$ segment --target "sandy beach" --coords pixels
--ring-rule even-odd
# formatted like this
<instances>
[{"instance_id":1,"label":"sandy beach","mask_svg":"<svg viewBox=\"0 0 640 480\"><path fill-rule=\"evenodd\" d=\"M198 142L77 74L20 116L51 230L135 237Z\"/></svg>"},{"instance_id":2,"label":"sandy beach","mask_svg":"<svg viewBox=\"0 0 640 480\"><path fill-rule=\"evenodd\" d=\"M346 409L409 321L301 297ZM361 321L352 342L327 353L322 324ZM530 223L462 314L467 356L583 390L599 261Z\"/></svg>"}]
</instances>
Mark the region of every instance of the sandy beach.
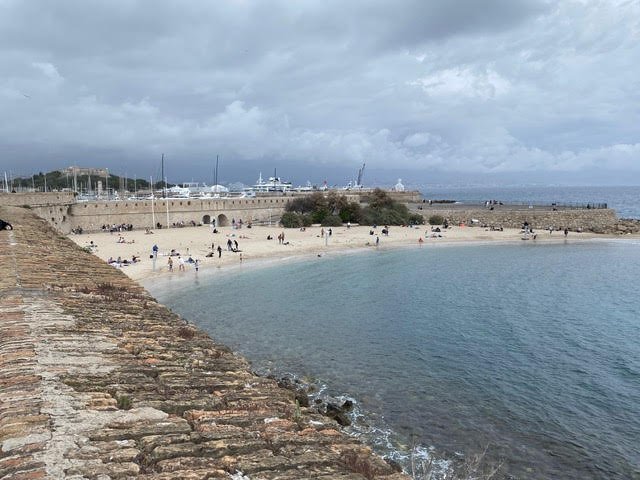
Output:
<instances>
[{"instance_id":1,"label":"sandy beach","mask_svg":"<svg viewBox=\"0 0 640 480\"><path fill-rule=\"evenodd\" d=\"M141 281L163 276L180 274L178 255L170 255L172 250L186 261L189 257L199 260L201 270L251 264L257 261L282 259L296 257L316 257L334 253L366 249L413 248L431 248L437 245L464 243L500 243L523 242L520 229L506 229L502 231L493 231L480 227L451 227L439 233L432 233L430 226L410 227L391 226L388 235L383 235L381 226L375 229L365 226L333 227L331 236L327 237L328 228L316 226L303 230L272 227L259 227L235 229L228 227L219 228L217 233L213 233L210 226L199 226L156 230L149 234L142 230L128 232L92 233L68 236L80 247L89 247L93 241L92 252L104 261L121 259L130 262L133 256L140 258L137 263L115 265L132 279ZM573 241L604 237L600 235L570 232L566 240L562 232L538 231L535 239L530 235L527 243L540 243ZM227 240L238 241L238 252L227 251ZM151 258L154 244L158 246L158 255L155 261ZM194 265L187 263L184 270L195 272ZM168 261L171 257L173 262L173 272L169 272ZM284 233L284 242L278 241L278 235ZM217 251L219 245L222 249L221 257ZM381 239L376 247L376 238Z\"/></svg>"}]
</instances>

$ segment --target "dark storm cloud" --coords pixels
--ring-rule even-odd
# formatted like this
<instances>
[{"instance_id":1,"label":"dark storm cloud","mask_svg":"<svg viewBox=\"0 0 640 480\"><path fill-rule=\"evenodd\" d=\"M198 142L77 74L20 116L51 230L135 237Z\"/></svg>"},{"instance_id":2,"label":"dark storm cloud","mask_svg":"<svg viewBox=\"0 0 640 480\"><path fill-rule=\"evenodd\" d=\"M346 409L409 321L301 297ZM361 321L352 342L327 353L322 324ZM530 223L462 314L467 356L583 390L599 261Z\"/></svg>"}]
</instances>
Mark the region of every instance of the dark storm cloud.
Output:
<instances>
[{"instance_id":1,"label":"dark storm cloud","mask_svg":"<svg viewBox=\"0 0 640 480\"><path fill-rule=\"evenodd\" d=\"M178 160L186 179L210 170L211 158L220 153L238 172L283 164L293 171L339 167L354 170L362 161L374 168L409 171L510 172L524 171L569 172L587 168L638 171L638 76L634 58L640 58L640 2L570 0L560 3L529 0L448 0L381 2L317 2L42 1L0 0L0 104L5 118L0 124L0 145L3 149L2 169L17 171L60 167L70 163L99 164L144 175L163 152Z\"/></svg>"}]
</instances>

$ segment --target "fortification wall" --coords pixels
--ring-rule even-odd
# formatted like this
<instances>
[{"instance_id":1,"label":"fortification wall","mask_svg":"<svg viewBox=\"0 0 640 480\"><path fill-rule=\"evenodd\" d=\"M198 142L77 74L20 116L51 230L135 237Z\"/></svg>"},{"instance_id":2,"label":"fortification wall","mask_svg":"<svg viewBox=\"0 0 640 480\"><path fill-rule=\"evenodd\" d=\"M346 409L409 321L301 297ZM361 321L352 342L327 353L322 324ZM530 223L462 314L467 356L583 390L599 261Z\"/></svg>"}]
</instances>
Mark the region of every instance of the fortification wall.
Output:
<instances>
[{"instance_id":1,"label":"fortification wall","mask_svg":"<svg viewBox=\"0 0 640 480\"><path fill-rule=\"evenodd\" d=\"M497 206L492 210L480 207L474 208L451 208L434 204L433 206L424 206L422 210L418 210L427 220L432 215L439 215L447 219L451 225L463 223L470 225L472 219L478 220L480 224L498 227L511 228L519 228L527 221L534 229L546 229L551 226L557 229L567 228L571 230L581 229L598 233L604 233L613 231L618 221L615 211L611 209L562 209L554 210L550 208L536 208L530 209L505 206Z\"/></svg>"},{"instance_id":2,"label":"fortification wall","mask_svg":"<svg viewBox=\"0 0 640 480\"><path fill-rule=\"evenodd\" d=\"M75 194L72 192L53 192L5 193L0 193L0 206L23 206L27 205L33 207L39 206L68 205L75 202Z\"/></svg>"},{"instance_id":3,"label":"fortification wall","mask_svg":"<svg viewBox=\"0 0 640 480\"><path fill-rule=\"evenodd\" d=\"M280 387L276 381L251 374L249 363L155 301L147 292L116 269L76 246L27 209L0 206L0 217L14 223L13 231L0 231L0 262L4 267L0 285L0 479L138 479L142 480L258 478L266 480L322 479L329 480L362 479L402 480L407 478L353 438L341 433L336 422L318 413L302 393Z\"/></svg>"},{"instance_id":4,"label":"fortification wall","mask_svg":"<svg viewBox=\"0 0 640 480\"><path fill-rule=\"evenodd\" d=\"M153 213L151 200L145 200L110 202L80 202L71 206L67 224L55 225L64 232L79 227L87 231L100 230L102 225L121 224L131 224L136 228L152 227L159 222L163 227L167 227L167 206L169 213L169 225L182 222L209 223L215 218L217 225L229 225L232 220L257 223L280 217L290 197L266 197L262 198L213 199L158 199L153 201Z\"/></svg>"}]
</instances>

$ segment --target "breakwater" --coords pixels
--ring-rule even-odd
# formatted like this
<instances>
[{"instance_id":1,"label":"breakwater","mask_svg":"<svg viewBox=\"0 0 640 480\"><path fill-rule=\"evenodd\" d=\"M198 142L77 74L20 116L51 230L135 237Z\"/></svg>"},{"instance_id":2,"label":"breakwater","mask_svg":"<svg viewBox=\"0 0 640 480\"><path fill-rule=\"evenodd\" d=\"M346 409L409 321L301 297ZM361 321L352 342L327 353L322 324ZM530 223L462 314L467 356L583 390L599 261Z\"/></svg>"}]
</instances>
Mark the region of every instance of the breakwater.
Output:
<instances>
[{"instance_id":1,"label":"breakwater","mask_svg":"<svg viewBox=\"0 0 640 480\"><path fill-rule=\"evenodd\" d=\"M28 209L0 206L0 217L13 223L14 231L0 231L0 262L4 269L0 284L0 479L128 478L157 479L243 478L280 479L322 478L326 479L407 478L364 446L339 431L335 422L296 402L294 391L279 387L276 381L251 374L249 363L155 301L143 288L95 257L76 247Z\"/></svg>"},{"instance_id":2,"label":"breakwater","mask_svg":"<svg viewBox=\"0 0 640 480\"><path fill-rule=\"evenodd\" d=\"M538 206L497 205L489 207L460 204L425 204L419 203L412 206L415 211L423 215L427 222L431 216L440 216L451 224L456 225L463 223L468 226L482 226L510 228L520 228L526 221L532 228L544 230L552 227L557 230L567 228L572 231L582 230L586 232L615 234L636 233L640 232L640 221L634 220L622 220L618 218L614 210L606 208L593 209L568 207Z\"/></svg>"}]
</instances>

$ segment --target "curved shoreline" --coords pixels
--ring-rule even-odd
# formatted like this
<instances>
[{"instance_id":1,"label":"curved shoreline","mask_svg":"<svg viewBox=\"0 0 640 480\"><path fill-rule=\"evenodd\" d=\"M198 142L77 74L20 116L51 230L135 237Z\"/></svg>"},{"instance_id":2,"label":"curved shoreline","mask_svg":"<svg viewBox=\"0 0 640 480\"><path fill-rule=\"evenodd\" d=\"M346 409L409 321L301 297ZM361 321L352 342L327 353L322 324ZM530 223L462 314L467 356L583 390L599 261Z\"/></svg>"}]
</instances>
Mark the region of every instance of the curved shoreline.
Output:
<instances>
[{"instance_id":1,"label":"curved shoreline","mask_svg":"<svg viewBox=\"0 0 640 480\"><path fill-rule=\"evenodd\" d=\"M489 231L479 227L453 227L440 233L443 237L431 238L424 235L430 227L391 227L389 236L382 236L379 227L373 235L369 234L371 227L359 226L333 228L333 234L328 241L320 237L322 227L310 227L303 231L270 227L257 227L234 230L228 227L220 228L219 233L213 234L208 226L157 230L151 236L142 231L115 233L97 233L67 236L81 247L88 247L91 241L96 246L90 251L103 260L121 258L130 260L134 254L140 258L140 263L121 267L121 271L134 280L147 285L171 275L175 277L196 274L192 265L187 264L184 272L179 271L177 257L173 257L175 270L169 273L167 265L169 250L174 249L185 258L191 256L200 260L200 271L204 276L216 271L224 272L239 268L254 268L265 263L314 258L336 254L346 254L377 249L382 250L401 248L431 248L437 246L523 243L521 231L517 229L506 229L502 231ZM536 240L530 239L527 244L573 243L597 239L640 238L639 234L625 236L570 232L567 238L560 232L538 231ZM241 253L233 253L226 250L226 240L238 241ZM215 251L214 257L206 257L213 242L216 249L220 244L223 249L221 259ZM153 260L149 258L154 244L158 245L160 253L153 269ZM287 244L281 245L275 239L280 232L284 232ZM380 238L379 247L374 246L376 237ZM267 235L273 236L274 240L266 240ZM124 239L124 243L117 243L120 237ZM419 237L423 239L422 247L419 243Z\"/></svg>"}]
</instances>

